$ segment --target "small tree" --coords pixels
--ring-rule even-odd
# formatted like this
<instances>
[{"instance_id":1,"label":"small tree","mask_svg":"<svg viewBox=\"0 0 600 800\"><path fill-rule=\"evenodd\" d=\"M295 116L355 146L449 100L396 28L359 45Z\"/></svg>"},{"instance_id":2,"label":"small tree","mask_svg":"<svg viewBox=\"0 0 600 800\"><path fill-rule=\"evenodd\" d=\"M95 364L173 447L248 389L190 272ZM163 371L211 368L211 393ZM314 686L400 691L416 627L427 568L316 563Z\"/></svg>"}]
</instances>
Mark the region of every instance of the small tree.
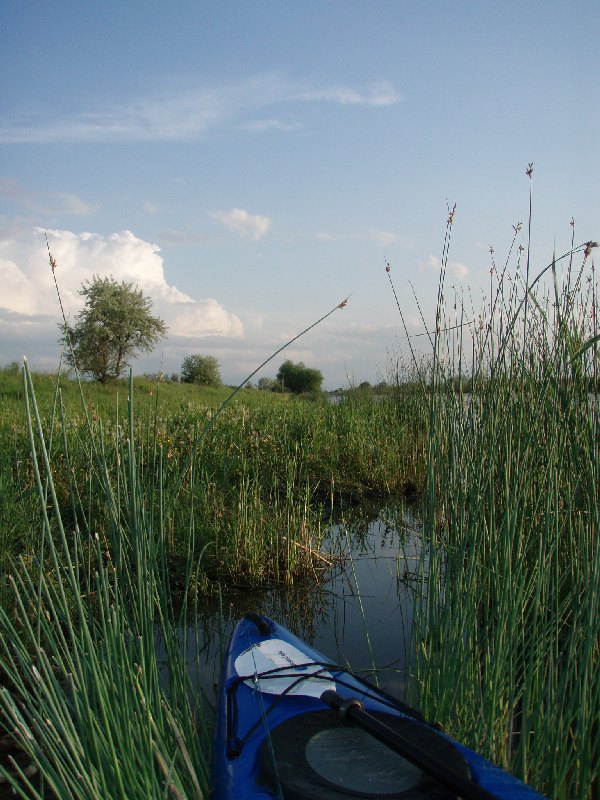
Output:
<instances>
[{"instance_id":1,"label":"small tree","mask_svg":"<svg viewBox=\"0 0 600 800\"><path fill-rule=\"evenodd\" d=\"M138 287L126 282L118 283L112 276L104 278L95 275L92 281L86 281L79 292L85 299L85 306L77 316L75 326L61 325L62 334L61 341L65 349L65 358L69 365L103 383L118 379L132 358L141 352L150 352L167 331L165 324L160 318L151 315L152 302Z\"/></svg>"},{"instance_id":2,"label":"small tree","mask_svg":"<svg viewBox=\"0 0 600 800\"><path fill-rule=\"evenodd\" d=\"M295 393L312 392L320 390L323 380L323 375L319 370L306 367L303 362L295 363L287 359L280 367L277 375L277 379L287 390Z\"/></svg>"},{"instance_id":3,"label":"small tree","mask_svg":"<svg viewBox=\"0 0 600 800\"><path fill-rule=\"evenodd\" d=\"M205 356L198 354L188 356L184 360L181 369L181 381L187 383L192 383L204 386L212 386L217 387L221 385L221 380L218 362L216 358L212 356Z\"/></svg>"}]
</instances>

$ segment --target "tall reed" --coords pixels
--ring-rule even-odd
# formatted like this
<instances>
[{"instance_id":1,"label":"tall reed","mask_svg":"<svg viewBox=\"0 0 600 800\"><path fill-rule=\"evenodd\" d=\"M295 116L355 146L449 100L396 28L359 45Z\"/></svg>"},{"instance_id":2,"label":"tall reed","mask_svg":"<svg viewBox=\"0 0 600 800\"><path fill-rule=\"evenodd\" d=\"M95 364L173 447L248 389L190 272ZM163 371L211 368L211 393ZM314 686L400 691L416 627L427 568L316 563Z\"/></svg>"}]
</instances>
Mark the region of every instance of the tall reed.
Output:
<instances>
[{"instance_id":1,"label":"tall reed","mask_svg":"<svg viewBox=\"0 0 600 800\"><path fill-rule=\"evenodd\" d=\"M129 404L127 434L122 443L117 481L113 481L104 454L103 430L89 430L93 440L91 466L107 510L108 523L101 533L88 524L65 526L54 483L54 467L33 392L32 378L25 364L25 400L35 479L41 503L41 526L39 547L33 564L19 563L8 579L14 593L14 611L0 607L0 663L4 687L0 693L0 709L5 727L39 770L43 786L36 785L15 765L15 771L0 770L21 797L40 797L46 786L58 798L123 798L204 797L207 787L206 732L201 714L190 694L178 629L167 587L164 532L152 523L141 496L138 456L134 439L132 397ZM159 508L163 500L163 474L159 451L153 488ZM162 631L168 654L166 669L156 659L157 625ZM74 518L85 521L84 508L82 503ZM74 503L78 504L82 492L74 492Z\"/></svg>"},{"instance_id":2,"label":"tall reed","mask_svg":"<svg viewBox=\"0 0 600 800\"><path fill-rule=\"evenodd\" d=\"M554 260L538 275L522 275L522 248L518 249L516 274L493 267L490 298L468 335L452 336L443 331L452 325L440 303L431 374L427 472L424 511L424 543L414 637L418 700L425 715L442 723L454 735L555 798L592 798L598 782L600 698L598 620L600 616L600 423L597 368L597 286L590 256L593 243L587 243Z\"/></svg>"}]
</instances>

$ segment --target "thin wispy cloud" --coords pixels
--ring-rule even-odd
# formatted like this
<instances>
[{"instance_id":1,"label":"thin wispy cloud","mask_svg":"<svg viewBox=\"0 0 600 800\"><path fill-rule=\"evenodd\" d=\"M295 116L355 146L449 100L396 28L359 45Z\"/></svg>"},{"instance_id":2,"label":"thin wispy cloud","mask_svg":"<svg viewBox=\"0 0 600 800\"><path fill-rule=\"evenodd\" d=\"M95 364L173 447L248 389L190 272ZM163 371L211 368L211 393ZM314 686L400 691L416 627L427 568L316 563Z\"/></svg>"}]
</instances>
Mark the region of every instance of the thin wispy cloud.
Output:
<instances>
[{"instance_id":1,"label":"thin wispy cloud","mask_svg":"<svg viewBox=\"0 0 600 800\"><path fill-rule=\"evenodd\" d=\"M67 193L37 192L26 189L18 181L8 178L0 178L0 194L17 206L39 213L52 214L69 214L77 216L87 216L97 210L96 206L75 195Z\"/></svg>"},{"instance_id":2,"label":"thin wispy cloud","mask_svg":"<svg viewBox=\"0 0 600 800\"><path fill-rule=\"evenodd\" d=\"M370 227L360 238L370 241L376 246L381 247L389 246L398 242L400 237L395 233Z\"/></svg>"},{"instance_id":3,"label":"thin wispy cloud","mask_svg":"<svg viewBox=\"0 0 600 800\"><path fill-rule=\"evenodd\" d=\"M467 277L469 273L469 268L460 262L454 261L448 261L446 268L448 275L458 281L464 281ZM426 264L427 268L439 273L442 263L438 257L430 255Z\"/></svg>"},{"instance_id":4,"label":"thin wispy cloud","mask_svg":"<svg viewBox=\"0 0 600 800\"><path fill-rule=\"evenodd\" d=\"M176 229L166 229L158 232L156 236L159 242L167 244L179 245L184 244L202 244L211 241L213 237L200 233Z\"/></svg>"},{"instance_id":5,"label":"thin wispy cloud","mask_svg":"<svg viewBox=\"0 0 600 800\"><path fill-rule=\"evenodd\" d=\"M26 205L31 203L34 196L35 196L33 192L26 191L16 180L10 178L0 177L0 195L19 203Z\"/></svg>"},{"instance_id":6,"label":"thin wispy cloud","mask_svg":"<svg viewBox=\"0 0 600 800\"><path fill-rule=\"evenodd\" d=\"M396 104L403 100L402 95L398 93L390 81L379 81L363 89L361 89L340 85L306 91L298 94L294 99L308 101L324 101L343 105L380 106L388 106Z\"/></svg>"},{"instance_id":7,"label":"thin wispy cloud","mask_svg":"<svg viewBox=\"0 0 600 800\"><path fill-rule=\"evenodd\" d=\"M76 111L64 116L52 117L50 112L39 112L37 117L5 114L0 117L0 143L104 142L119 141L192 141L208 135L217 135L228 129L261 133L274 130L287 132L298 129L300 122L285 120L281 114L265 116L265 110L292 103L298 105L317 101L346 106L383 107L398 104L403 98L389 81L380 81L360 87L342 85L326 86L307 86L274 74L218 86L203 86L187 91L167 91L161 94Z\"/></svg>"},{"instance_id":8,"label":"thin wispy cloud","mask_svg":"<svg viewBox=\"0 0 600 800\"><path fill-rule=\"evenodd\" d=\"M302 127L299 123L286 122L279 119L260 119L241 124L238 130L259 134L265 133L269 131L290 132L298 130Z\"/></svg>"},{"instance_id":9,"label":"thin wispy cloud","mask_svg":"<svg viewBox=\"0 0 600 800\"><path fill-rule=\"evenodd\" d=\"M335 241L336 237L333 235L329 233L323 231L319 231L315 236L315 238L319 241Z\"/></svg>"},{"instance_id":10,"label":"thin wispy cloud","mask_svg":"<svg viewBox=\"0 0 600 800\"><path fill-rule=\"evenodd\" d=\"M323 231L317 232L314 237L319 241L333 242L340 241L364 241L369 242L378 247L386 247L401 241L401 237L397 233L374 228L371 228L351 234L336 235Z\"/></svg>"},{"instance_id":11,"label":"thin wispy cloud","mask_svg":"<svg viewBox=\"0 0 600 800\"><path fill-rule=\"evenodd\" d=\"M229 211L217 211L210 216L229 230L242 236L248 236L256 241L264 237L270 228L271 220L268 216L252 215L242 209L234 208Z\"/></svg>"},{"instance_id":12,"label":"thin wispy cloud","mask_svg":"<svg viewBox=\"0 0 600 800\"><path fill-rule=\"evenodd\" d=\"M48 210L54 213L59 213L77 215L83 216L91 214L97 210L97 206L87 202L81 198L71 194L65 194L59 193L55 195L55 204L50 206Z\"/></svg>"}]
</instances>

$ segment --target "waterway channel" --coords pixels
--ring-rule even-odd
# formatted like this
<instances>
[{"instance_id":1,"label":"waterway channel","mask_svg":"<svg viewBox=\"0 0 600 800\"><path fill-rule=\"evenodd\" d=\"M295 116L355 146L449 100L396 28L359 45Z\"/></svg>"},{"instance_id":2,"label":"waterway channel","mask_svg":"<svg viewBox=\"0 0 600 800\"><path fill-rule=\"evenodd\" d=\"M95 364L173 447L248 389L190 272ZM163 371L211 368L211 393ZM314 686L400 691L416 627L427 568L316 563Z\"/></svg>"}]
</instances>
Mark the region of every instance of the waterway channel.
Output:
<instances>
[{"instance_id":1,"label":"waterway channel","mask_svg":"<svg viewBox=\"0 0 600 800\"><path fill-rule=\"evenodd\" d=\"M247 609L257 610L276 619L337 663L358 670L399 699L405 699L409 671L415 583L421 542L421 524L417 508L403 505L358 510L330 528L323 543L322 551L332 556L333 567L325 572L318 583L231 596L224 592L220 603L214 603L200 611L196 623L186 630L188 672L195 690L201 692L209 708L214 705L223 656L234 625Z\"/></svg>"}]
</instances>

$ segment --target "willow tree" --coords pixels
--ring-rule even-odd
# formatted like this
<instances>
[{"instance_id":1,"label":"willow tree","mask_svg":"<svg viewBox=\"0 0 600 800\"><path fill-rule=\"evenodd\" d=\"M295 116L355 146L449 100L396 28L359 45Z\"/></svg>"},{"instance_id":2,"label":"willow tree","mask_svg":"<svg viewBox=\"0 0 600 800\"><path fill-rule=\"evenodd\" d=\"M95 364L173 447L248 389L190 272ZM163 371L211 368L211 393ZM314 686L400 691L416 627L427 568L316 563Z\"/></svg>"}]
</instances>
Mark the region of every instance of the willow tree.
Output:
<instances>
[{"instance_id":1,"label":"willow tree","mask_svg":"<svg viewBox=\"0 0 600 800\"><path fill-rule=\"evenodd\" d=\"M216 358L212 356L205 356L198 354L185 357L181 369L181 381L187 383L192 383L203 386L209 386L216 387L221 386L221 380L218 362Z\"/></svg>"},{"instance_id":2,"label":"willow tree","mask_svg":"<svg viewBox=\"0 0 600 800\"><path fill-rule=\"evenodd\" d=\"M152 302L137 286L124 281L119 283L112 276L103 278L94 276L92 281L85 282L79 292L85 298L84 307L77 316L75 326L63 325L61 341L65 348L66 359L69 364L101 383L106 383L118 379L134 357L144 352L150 352L168 330L162 319L151 314Z\"/></svg>"},{"instance_id":3,"label":"willow tree","mask_svg":"<svg viewBox=\"0 0 600 800\"><path fill-rule=\"evenodd\" d=\"M294 393L317 392L320 390L323 380L323 374L317 369L306 367L303 362L294 363L290 360L286 360L281 365L277 374L277 380L283 388Z\"/></svg>"}]
</instances>

